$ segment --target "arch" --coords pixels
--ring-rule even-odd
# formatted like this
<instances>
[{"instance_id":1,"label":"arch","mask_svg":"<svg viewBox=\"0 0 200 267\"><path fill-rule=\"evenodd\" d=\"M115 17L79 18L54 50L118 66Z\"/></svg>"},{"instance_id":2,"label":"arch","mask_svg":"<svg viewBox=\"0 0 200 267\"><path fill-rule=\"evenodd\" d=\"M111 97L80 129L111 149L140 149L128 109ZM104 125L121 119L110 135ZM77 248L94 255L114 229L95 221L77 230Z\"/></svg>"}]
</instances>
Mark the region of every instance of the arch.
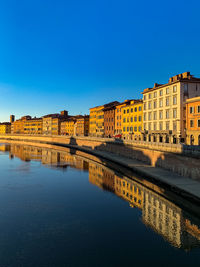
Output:
<instances>
[{"instance_id":1,"label":"arch","mask_svg":"<svg viewBox=\"0 0 200 267\"><path fill-rule=\"evenodd\" d=\"M194 136L192 134L190 137L190 145L194 145Z\"/></svg>"}]
</instances>

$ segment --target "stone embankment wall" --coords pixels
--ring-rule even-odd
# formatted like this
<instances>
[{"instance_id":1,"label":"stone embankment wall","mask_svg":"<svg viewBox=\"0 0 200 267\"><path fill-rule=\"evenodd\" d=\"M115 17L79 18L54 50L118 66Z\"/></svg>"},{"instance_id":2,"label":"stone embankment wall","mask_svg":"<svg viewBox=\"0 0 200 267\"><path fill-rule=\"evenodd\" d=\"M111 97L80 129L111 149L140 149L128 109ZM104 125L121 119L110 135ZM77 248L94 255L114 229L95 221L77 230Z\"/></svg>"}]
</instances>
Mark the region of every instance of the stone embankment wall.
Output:
<instances>
[{"instance_id":1,"label":"stone embankment wall","mask_svg":"<svg viewBox=\"0 0 200 267\"><path fill-rule=\"evenodd\" d=\"M0 135L0 139L3 140L7 139L12 140L36 142L50 144L73 147L78 148L87 152L98 151L103 151L116 154L121 156L139 160L151 166L156 167L160 167L171 171L180 175L200 180L200 147L187 146L180 144L168 144L158 143L127 141L103 138L81 137L55 136L41 136L19 135Z\"/></svg>"}]
</instances>

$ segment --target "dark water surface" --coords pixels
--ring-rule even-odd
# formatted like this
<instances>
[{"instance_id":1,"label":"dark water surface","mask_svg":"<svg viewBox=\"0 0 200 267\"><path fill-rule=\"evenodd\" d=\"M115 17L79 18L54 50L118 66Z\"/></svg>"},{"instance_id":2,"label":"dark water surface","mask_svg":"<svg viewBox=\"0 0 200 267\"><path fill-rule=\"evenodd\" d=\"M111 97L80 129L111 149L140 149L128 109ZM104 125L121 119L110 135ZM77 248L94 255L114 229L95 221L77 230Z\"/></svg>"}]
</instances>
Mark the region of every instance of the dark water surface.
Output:
<instances>
[{"instance_id":1,"label":"dark water surface","mask_svg":"<svg viewBox=\"0 0 200 267\"><path fill-rule=\"evenodd\" d=\"M200 266L200 215L185 210L159 193L159 187L154 191L139 183L99 164L68 153L48 149L15 144L5 145L1 143L0 148L0 267L15 266L33 267L93 266Z\"/></svg>"}]
</instances>

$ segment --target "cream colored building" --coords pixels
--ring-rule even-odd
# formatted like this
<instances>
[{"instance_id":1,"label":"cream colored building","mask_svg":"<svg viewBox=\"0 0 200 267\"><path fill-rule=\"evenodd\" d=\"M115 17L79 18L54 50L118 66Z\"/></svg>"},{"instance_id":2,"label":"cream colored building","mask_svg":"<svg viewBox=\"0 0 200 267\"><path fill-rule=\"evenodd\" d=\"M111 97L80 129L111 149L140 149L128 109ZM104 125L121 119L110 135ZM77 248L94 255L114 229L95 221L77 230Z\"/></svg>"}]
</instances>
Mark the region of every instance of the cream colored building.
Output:
<instances>
[{"instance_id":1,"label":"cream colored building","mask_svg":"<svg viewBox=\"0 0 200 267\"><path fill-rule=\"evenodd\" d=\"M142 92L143 96L143 140L153 142L179 143L185 141L186 133L186 128L185 105L186 99L191 98L196 96L200 96L200 79L192 76L190 72L187 72L174 76L170 78L168 84L159 84L155 83L153 88L147 88Z\"/></svg>"}]
</instances>

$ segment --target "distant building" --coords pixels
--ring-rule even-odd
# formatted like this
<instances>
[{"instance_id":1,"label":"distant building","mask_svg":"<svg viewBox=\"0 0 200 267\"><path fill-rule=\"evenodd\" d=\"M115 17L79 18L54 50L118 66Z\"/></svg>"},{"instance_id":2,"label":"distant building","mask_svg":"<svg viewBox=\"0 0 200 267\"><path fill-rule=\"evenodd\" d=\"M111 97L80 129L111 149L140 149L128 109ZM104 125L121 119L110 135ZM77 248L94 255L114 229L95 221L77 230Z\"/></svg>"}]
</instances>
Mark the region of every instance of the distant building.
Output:
<instances>
[{"instance_id":1,"label":"distant building","mask_svg":"<svg viewBox=\"0 0 200 267\"><path fill-rule=\"evenodd\" d=\"M191 98L186 100L186 144L191 145L199 145L200 147L200 96L198 97Z\"/></svg>"},{"instance_id":2,"label":"distant building","mask_svg":"<svg viewBox=\"0 0 200 267\"><path fill-rule=\"evenodd\" d=\"M89 134L89 116L87 115L83 116L79 116L76 121L75 130L76 128L75 132L75 135L80 136L88 136Z\"/></svg>"},{"instance_id":3,"label":"distant building","mask_svg":"<svg viewBox=\"0 0 200 267\"><path fill-rule=\"evenodd\" d=\"M65 135L74 136L75 134L75 127L76 119L72 117L68 119L61 122L61 135Z\"/></svg>"},{"instance_id":4,"label":"distant building","mask_svg":"<svg viewBox=\"0 0 200 267\"><path fill-rule=\"evenodd\" d=\"M61 111L61 113L60 114L56 113L57 114L51 114L43 116L43 134L46 135L60 135L61 133L61 122L62 122L68 118L68 112L66 111Z\"/></svg>"},{"instance_id":5,"label":"distant building","mask_svg":"<svg viewBox=\"0 0 200 267\"><path fill-rule=\"evenodd\" d=\"M21 119L19 119L13 122L11 128L11 133L14 134L24 134L24 125L26 121L31 119L31 116L28 115L26 116L21 117Z\"/></svg>"},{"instance_id":6,"label":"distant building","mask_svg":"<svg viewBox=\"0 0 200 267\"><path fill-rule=\"evenodd\" d=\"M121 114L122 120L121 124L122 130L122 134L125 139L134 140L141 140L142 138L143 117L143 101L141 100L130 100L129 103L121 108L121 110L122 116Z\"/></svg>"},{"instance_id":7,"label":"distant building","mask_svg":"<svg viewBox=\"0 0 200 267\"><path fill-rule=\"evenodd\" d=\"M10 134L11 132L11 123L7 122L3 123L0 123L0 134Z\"/></svg>"},{"instance_id":8,"label":"distant building","mask_svg":"<svg viewBox=\"0 0 200 267\"><path fill-rule=\"evenodd\" d=\"M196 78L188 72L184 72L170 78L168 84L157 84L155 83L153 88L148 88L143 91L143 136L144 140L153 142L157 142L176 143L184 142L186 137L186 132L185 103L188 98L192 98L200 95L200 78Z\"/></svg>"},{"instance_id":9,"label":"distant building","mask_svg":"<svg viewBox=\"0 0 200 267\"><path fill-rule=\"evenodd\" d=\"M116 135L122 134L122 108L130 103L130 100L125 100L124 102L120 103L117 105L116 105L115 109L116 107L115 114L115 135Z\"/></svg>"},{"instance_id":10,"label":"distant building","mask_svg":"<svg viewBox=\"0 0 200 267\"><path fill-rule=\"evenodd\" d=\"M35 135L42 134L42 128L43 122L42 118L35 118L27 120L24 123L24 134L30 134Z\"/></svg>"},{"instance_id":11,"label":"distant building","mask_svg":"<svg viewBox=\"0 0 200 267\"><path fill-rule=\"evenodd\" d=\"M15 120L15 116L14 115L10 115L10 123L13 123Z\"/></svg>"},{"instance_id":12,"label":"distant building","mask_svg":"<svg viewBox=\"0 0 200 267\"><path fill-rule=\"evenodd\" d=\"M116 101L110 105L106 106L106 104L104 110L103 108L104 114L104 131L105 137L113 137L115 133L115 117L116 105L117 105L120 103Z\"/></svg>"}]
</instances>

